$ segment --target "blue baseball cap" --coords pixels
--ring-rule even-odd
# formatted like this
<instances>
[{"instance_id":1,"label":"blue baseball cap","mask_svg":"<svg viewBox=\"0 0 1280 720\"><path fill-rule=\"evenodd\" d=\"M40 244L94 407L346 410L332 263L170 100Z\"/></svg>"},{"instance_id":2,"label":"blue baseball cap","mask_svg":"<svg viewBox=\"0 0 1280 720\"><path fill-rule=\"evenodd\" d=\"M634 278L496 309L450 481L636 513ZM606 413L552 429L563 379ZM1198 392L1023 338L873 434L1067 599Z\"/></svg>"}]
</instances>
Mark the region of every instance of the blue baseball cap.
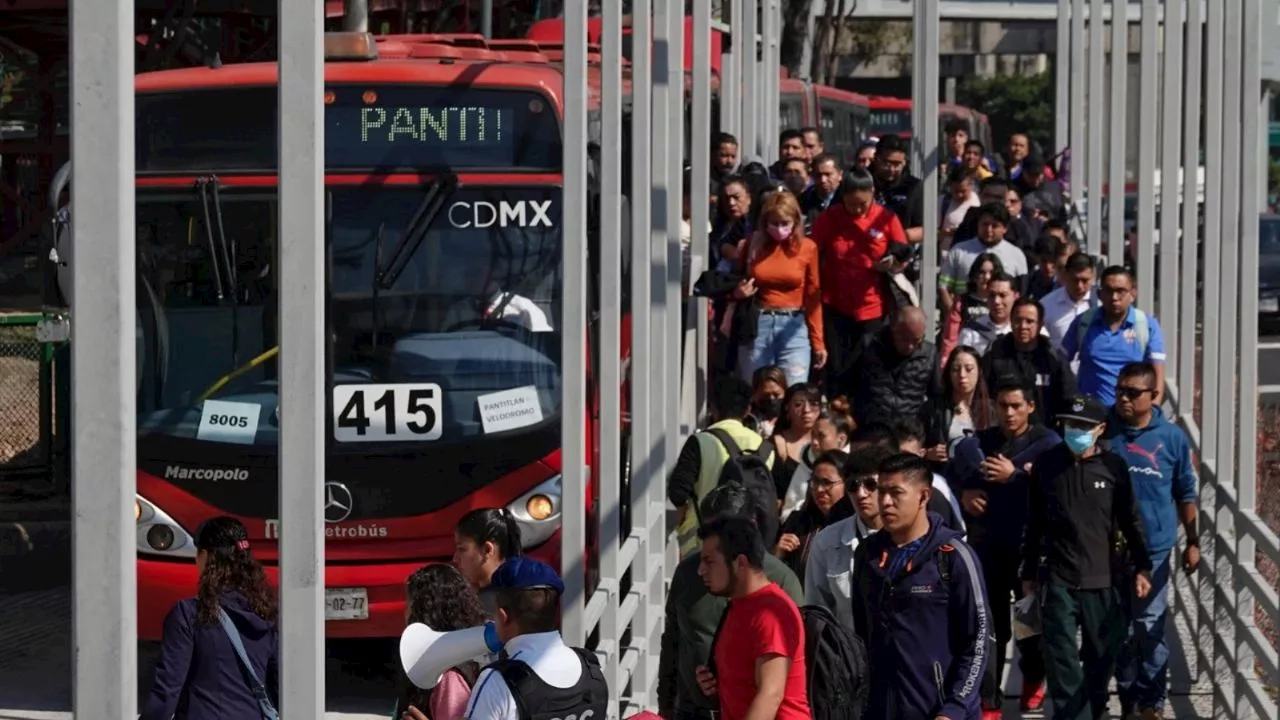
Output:
<instances>
[{"instance_id":1,"label":"blue baseball cap","mask_svg":"<svg viewBox=\"0 0 1280 720\"><path fill-rule=\"evenodd\" d=\"M495 590L508 589L520 590L539 589L553 589L559 594L563 594L564 590L563 582L558 573L547 564L532 558L524 557L516 557L504 561L491 576L490 584Z\"/></svg>"}]
</instances>

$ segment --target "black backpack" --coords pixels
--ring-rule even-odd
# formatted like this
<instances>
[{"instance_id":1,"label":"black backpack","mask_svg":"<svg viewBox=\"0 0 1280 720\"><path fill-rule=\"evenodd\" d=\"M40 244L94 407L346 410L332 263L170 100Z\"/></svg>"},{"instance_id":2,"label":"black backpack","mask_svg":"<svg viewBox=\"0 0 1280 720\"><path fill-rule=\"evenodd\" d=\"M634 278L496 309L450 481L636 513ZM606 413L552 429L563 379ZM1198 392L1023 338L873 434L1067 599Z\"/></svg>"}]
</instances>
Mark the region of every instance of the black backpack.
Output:
<instances>
[{"instance_id":1,"label":"black backpack","mask_svg":"<svg viewBox=\"0 0 1280 720\"><path fill-rule=\"evenodd\" d=\"M868 655L863 641L850 629L842 625L825 606L807 605L800 608L805 634L806 686L811 715L814 720L860 720L869 696L870 673Z\"/></svg>"},{"instance_id":2,"label":"black backpack","mask_svg":"<svg viewBox=\"0 0 1280 720\"><path fill-rule=\"evenodd\" d=\"M752 453L743 453L729 433L719 428L709 428L706 432L717 439L727 450L729 457L721 471L717 485L736 483L744 487L751 496L755 519L767 546L771 551L778 538L780 525L778 503L778 491L767 461L774 452L773 445L766 440Z\"/></svg>"}]
</instances>

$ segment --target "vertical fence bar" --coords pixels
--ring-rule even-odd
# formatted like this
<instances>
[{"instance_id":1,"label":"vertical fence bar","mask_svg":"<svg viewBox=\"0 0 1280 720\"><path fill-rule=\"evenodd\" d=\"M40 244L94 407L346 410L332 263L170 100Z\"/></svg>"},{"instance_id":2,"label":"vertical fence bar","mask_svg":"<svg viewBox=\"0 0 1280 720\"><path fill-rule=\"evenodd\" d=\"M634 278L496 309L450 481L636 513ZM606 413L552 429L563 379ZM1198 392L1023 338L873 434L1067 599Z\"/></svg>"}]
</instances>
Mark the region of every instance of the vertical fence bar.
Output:
<instances>
[{"instance_id":1,"label":"vertical fence bar","mask_svg":"<svg viewBox=\"0 0 1280 720\"><path fill-rule=\"evenodd\" d=\"M619 549L622 538L621 494L622 486L622 397L621 336L623 243L602 241L600 247L599 287L600 299L600 375L598 396L600 400L600 444L598 476L600 539L599 572L607 595L599 626L601 639L610 645L604 661L605 678L609 678L609 711L617 713L621 688L617 682L622 632L618 615L620 581L626 570L619 562ZM623 228L622 139L622 9L618 3L606 3L602 6L601 53L601 203L599 238L622 238L631 228Z\"/></svg>"},{"instance_id":2,"label":"vertical fence bar","mask_svg":"<svg viewBox=\"0 0 1280 720\"><path fill-rule=\"evenodd\" d=\"M655 359L655 376L659 382L651 388L654 453L651 468L655 479L666 477L667 444L670 419L669 402L673 387L678 389L678 379L669 377L670 367L668 355L671 342L678 342L678 334L673 336L669 323L667 298L668 208L670 188L670 159L671 117L677 110L679 98L672 93L671 55L668 50L670 43L669 0L654 0L652 25L653 41L653 81L654 93L650 123L652 132L651 221L648 240L654 249L649 268L651 276L651 309L649 351Z\"/></svg>"},{"instance_id":3,"label":"vertical fence bar","mask_svg":"<svg viewBox=\"0 0 1280 720\"><path fill-rule=\"evenodd\" d=\"M1123 262L1123 257L1117 247L1122 247L1125 236L1125 219L1127 140L1127 78L1129 70L1128 23L1128 0L1111 0L1110 67L1109 125L1107 136L1108 180L1106 229L1105 233L1111 250L1113 262Z\"/></svg>"},{"instance_id":4,"label":"vertical fence bar","mask_svg":"<svg viewBox=\"0 0 1280 720\"><path fill-rule=\"evenodd\" d=\"M781 29L780 7L778 0L763 0L761 16L762 21L760 74L762 90L759 102L763 106L762 123L762 153L768 162L772 162L778 155L778 135L780 131L780 106L777 95L780 75L779 37Z\"/></svg>"},{"instance_id":5,"label":"vertical fence bar","mask_svg":"<svg viewBox=\"0 0 1280 720\"><path fill-rule=\"evenodd\" d=\"M323 484L326 476L326 445L327 411L325 283L326 256L323 147L325 140L322 96L324 85L323 38L324 8L307 0L280 0L279 31L279 106L290 110L279 115L280 191L280 287L281 407L279 487L280 519L280 565L281 689L283 717L294 720L324 716L325 681Z\"/></svg>"},{"instance_id":6,"label":"vertical fence bar","mask_svg":"<svg viewBox=\"0 0 1280 720\"><path fill-rule=\"evenodd\" d=\"M1182 188L1182 244L1179 300L1181 306L1178 372L1179 404L1178 413L1191 417L1195 403L1197 316L1199 307L1197 290L1199 265L1198 250L1202 242L1200 230L1201 124L1201 103L1203 75L1203 17L1199 0L1191 0L1186 4L1187 14L1184 36L1185 54L1185 72L1183 80L1182 165L1185 179Z\"/></svg>"},{"instance_id":7,"label":"vertical fence bar","mask_svg":"<svg viewBox=\"0 0 1280 720\"><path fill-rule=\"evenodd\" d=\"M567 644L584 646L589 629L584 626L585 569L582 565L586 536L586 517L584 500L589 480L585 439L580 427L587 417L586 353L588 293L587 276L588 194L587 109L588 87L586 49L587 37L587 0L566 0L564 8L564 81L563 206L563 273L564 297L562 317L562 392L561 413L563 497L562 510L562 572L565 590L562 600L562 633ZM600 355L616 354L616 347L601 348ZM617 538L605 538L604 543L615 543Z\"/></svg>"},{"instance_id":8,"label":"vertical fence bar","mask_svg":"<svg viewBox=\"0 0 1280 720\"><path fill-rule=\"evenodd\" d=\"M939 0L915 0L914 35L916 64L912 74L920 79L913 83L913 162L925 190L923 194L923 218L938 218L940 160L939 155L939 122L938 101L940 76L938 48L939 36ZM937 301L938 222L925 221L922 243L923 262L920 301L926 317L926 337L933 337L936 328L937 316L935 309Z\"/></svg>"},{"instance_id":9,"label":"vertical fence bar","mask_svg":"<svg viewBox=\"0 0 1280 720\"><path fill-rule=\"evenodd\" d=\"M1212 664L1208 671L1213 684L1214 717L1222 717L1230 706L1230 677L1234 672L1228 658L1223 655L1219 631L1232 621L1220 616L1221 605L1218 601L1218 572L1229 578L1233 570L1221 549L1222 521L1226 515L1220 508L1218 489L1224 466L1231 462L1230 453L1220 453L1218 441L1218 404L1216 400L1219 371L1218 343L1222 341L1221 286L1221 233L1223 157L1223 116L1224 10L1221 2L1209 1L1207 6L1205 102L1206 144L1206 209L1204 251L1203 344L1202 356L1204 399L1201 403L1203 454L1215 470L1213 479L1203 485L1202 506L1210 528L1207 552L1203 553L1208 572L1199 573L1201 606L1199 618L1202 643L1207 641ZM1228 683L1227 689L1222 684L1225 678Z\"/></svg>"},{"instance_id":10,"label":"vertical fence bar","mask_svg":"<svg viewBox=\"0 0 1280 720\"><path fill-rule=\"evenodd\" d=\"M1218 357L1216 352L1221 328L1218 300L1221 259L1219 250L1222 204L1223 144L1223 10L1221 2L1207 2L1204 58L1206 73L1204 82L1205 132L1205 181L1206 197L1204 218L1203 262L1204 296L1202 310L1202 363L1205 386L1204 398L1201 402L1201 424L1204 457L1211 460L1217 460L1217 404L1209 400L1212 394L1208 384L1218 378Z\"/></svg>"},{"instance_id":11,"label":"vertical fence bar","mask_svg":"<svg viewBox=\"0 0 1280 720\"><path fill-rule=\"evenodd\" d=\"M1070 143L1071 83L1071 0L1057 0L1056 31L1056 48L1054 60L1055 74L1054 135L1054 143L1051 155L1061 152Z\"/></svg>"},{"instance_id":12,"label":"vertical fence bar","mask_svg":"<svg viewBox=\"0 0 1280 720\"><path fill-rule=\"evenodd\" d=\"M743 132L742 119L742 94L744 79L741 70L747 44L744 36L743 19L743 9L741 0L723 0L723 6L729 8L730 16L729 24L730 32L729 36L731 52L724 54L723 73L721 80L721 128L735 135L739 142L739 160L749 151Z\"/></svg>"},{"instance_id":13,"label":"vertical fence bar","mask_svg":"<svg viewBox=\"0 0 1280 720\"><path fill-rule=\"evenodd\" d=\"M72 296L75 300L71 374L73 393L72 491L73 495L73 704L79 716L121 720L137 718L136 541L133 510L136 497L135 289L134 20L131 3L77 3L70 6L71 58L72 183L78 220L70 224L76 255L72 267Z\"/></svg>"},{"instance_id":14,"label":"vertical fence bar","mask_svg":"<svg viewBox=\"0 0 1280 720\"><path fill-rule=\"evenodd\" d=\"M1239 269L1240 327L1239 350L1240 365L1239 440L1239 465L1237 489L1237 504L1239 513L1251 513L1257 510L1258 475L1257 470L1258 380L1259 216L1261 205L1260 181L1264 179L1267 154L1263 140L1269 108L1261 88L1262 0L1243 0L1240 26L1241 70L1241 143L1239 177L1240 232ZM1243 674L1236 682L1254 685L1255 693L1238 692L1233 713L1236 718L1257 717L1248 696L1268 697L1255 669L1255 655L1247 636L1256 628L1254 597L1249 585L1237 579L1235 617L1241 622L1237 635L1235 665ZM1256 574L1256 543L1251 532L1236 533L1235 557L1241 571Z\"/></svg>"},{"instance_id":15,"label":"vertical fence bar","mask_svg":"<svg viewBox=\"0 0 1280 720\"><path fill-rule=\"evenodd\" d=\"M708 238L711 209L705 200L710 186L711 118L711 77L709 72L711 47L710 0L693 0L693 40L691 132L691 172L690 183L692 241L690 251L690 285L696 280L700 271L709 266ZM694 410L695 424L706 416L707 396L709 391L708 324L705 300L691 299L695 332L692 339L695 347L696 369L695 380L697 384Z\"/></svg>"},{"instance_id":16,"label":"vertical fence bar","mask_svg":"<svg viewBox=\"0 0 1280 720\"><path fill-rule=\"evenodd\" d=\"M631 526L638 531L639 546L632 572L632 589L641 596L632 625L632 643L640 652L631 685L631 702L643 708L657 704L650 696L658 671L658 648L646 647L647 629L661 622L661 592L655 600L651 595L654 585L661 589L661 572L654 573L650 557L665 550L661 540L656 546L651 542L652 528L665 526L663 514L656 511L651 498L662 493L664 478L656 464L661 424L652 398L663 384L655 379L661 366L650 344L654 329L662 320L652 309L654 245L650 234L653 221L652 185L655 178L652 162L654 148L652 118L654 89L652 0L632 0L632 164L631 168L632 226L631 296L632 316L631 339L631 443L630 458Z\"/></svg>"},{"instance_id":17,"label":"vertical fence bar","mask_svg":"<svg viewBox=\"0 0 1280 720\"><path fill-rule=\"evenodd\" d=\"M1179 204L1181 182L1195 182L1194 164L1184 173L1180 168L1181 134L1182 126L1180 113L1183 75L1183 2L1165 3L1163 27L1162 88L1159 117L1161 150L1160 218L1158 236L1160 240L1159 269L1159 288L1153 308L1158 313L1164 335L1166 351L1166 380L1176 383L1179 369L1179 343L1181 329L1177 273L1181 247ZM1195 252L1193 244L1188 252Z\"/></svg>"},{"instance_id":18,"label":"vertical fence bar","mask_svg":"<svg viewBox=\"0 0 1280 720\"><path fill-rule=\"evenodd\" d=\"M762 155L760 119L755 111L761 89L760 65L758 61L758 24L759 0L739 0L736 8L742 11L741 35L734 38L736 55L741 54L738 59L741 77L740 118L742 133L740 151L743 160L751 156ZM772 161L768 158L764 158L766 166Z\"/></svg>"},{"instance_id":19,"label":"vertical fence bar","mask_svg":"<svg viewBox=\"0 0 1280 720\"><path fill-rule=\"evenodd\" d=\"M1087 109L1088 120L1087 203L1087 235L1090 248L1096 252L1115 253L1114 249L1103 244L1103 210L1104 152L1105 137L1104 128L1105 90L1103 72L1106 60L1104 41L1104 0L1090 0L1089 13L1089 58ZM1115 263L1114 256L1109 259Z\"/></svg>"},{"instance_id":20,"label":"vertical fence bar","mask_svg":"<svg viewBox=\"0 0 1280 720\"><path fill-rule=\"evenodd\" d=\"M1070 24L1071 33L1070 70L1070 107L1069 128L1070 170L1070 192L1072 201L1078 208L1085 195L1087 158L1086 137L1086 80L1088 55L1086 45L1086 0L1072 0ZM1084 249L1090 252L1097 252L1097 238L1088 239Z\"/></svg>"},{"instance_id":21,"label":"vertical fence bar","mask_svg":"<svg viewBox=\"0 0 1280 720\"><path fill-rule=\"evenodd\" d=\"M684 49L684 0L667 0L667 46L669 103L667 152L666 262L667 364L668 387L665 396L667 402L665 443L667 468L673 467L679 454L682 439L690 431L681 413L684 308L682 301L682 251L681 239L685 126L687 114Z\"/></svg>"},{"instance_id":22,"label":"vertical fence bar","mask_svg":"<svg viewBox=\"0 0 1280 720\"><path fill-rule=\"evenodd\" d=\"M1159 49L1159 0L1143 0L1141 21L1140 76L1138 171L1137 181L1138 195L1136 242L1139 297L1141 304L1151 312L1155 312L1156 283L1155 260L1155 187L1157 148L1157 128L1159 123L1157 64ZM1172 178L1164 178L1163 182L1176 183L1176 175Z\"/></svg>"}]
</instances>

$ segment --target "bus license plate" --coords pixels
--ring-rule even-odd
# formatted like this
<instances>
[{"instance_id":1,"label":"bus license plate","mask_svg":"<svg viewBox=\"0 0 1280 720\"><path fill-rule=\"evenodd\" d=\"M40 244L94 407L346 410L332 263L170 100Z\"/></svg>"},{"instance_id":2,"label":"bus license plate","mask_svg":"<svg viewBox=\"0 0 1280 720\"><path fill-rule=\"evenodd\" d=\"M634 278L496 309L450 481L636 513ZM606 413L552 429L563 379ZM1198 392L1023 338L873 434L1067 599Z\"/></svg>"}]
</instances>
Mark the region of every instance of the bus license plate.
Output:
<instances>
[{"instance_id":1,"label":"bus license plate","mask_svg":"<svg viewBox=\"0 0 1280 720\"><path fill-rule=\"evenodd\" d=\"M325 620L363 620L368 618L368 605L367 590L363 588L348 588L344 589L325 589Z\"/></svg>"}]
</instances>

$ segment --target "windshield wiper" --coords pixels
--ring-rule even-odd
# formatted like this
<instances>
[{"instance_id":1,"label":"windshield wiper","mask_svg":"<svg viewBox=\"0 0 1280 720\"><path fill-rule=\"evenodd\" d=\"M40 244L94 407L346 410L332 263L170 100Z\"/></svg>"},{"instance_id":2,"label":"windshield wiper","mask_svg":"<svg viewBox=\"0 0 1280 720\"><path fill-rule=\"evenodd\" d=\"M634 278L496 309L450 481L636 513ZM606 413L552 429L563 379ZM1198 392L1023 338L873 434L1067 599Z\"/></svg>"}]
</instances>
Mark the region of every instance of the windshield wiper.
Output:
<instances>
[{"instance_id":1,"label":"windshield wiper","mask_svg":"<svg viewBox=\"0 0 1280 720\"><path fill-rule=\"evenodd\" d=\"M199 195L203 211L203 223L205 227L213 269L216 292L220 302L228 295L227 288L233 305L237 304L236 296L237 292L235 267L232 260L224 229L219 191L219 182L215 175L196 179L196 189ZM210 208L210 195L213 202L213 212ZM226 273L226 284L223 278L223 267Z\"/></svg>"},{"instance_id":2,"label":"windshield wiper","mask_svg":"<svg viewBox=\"0 0 1280 720\"><path fill-rule=\"evenodd\" d=\"M416 209L401 235L400 241L392 251L390 260L386 268L378 267L374 287L384 290L389 290L407 266L458 183L456 176L450 174L438 177L428 185L422 201Z\"/></svg>"}]
</instances>

